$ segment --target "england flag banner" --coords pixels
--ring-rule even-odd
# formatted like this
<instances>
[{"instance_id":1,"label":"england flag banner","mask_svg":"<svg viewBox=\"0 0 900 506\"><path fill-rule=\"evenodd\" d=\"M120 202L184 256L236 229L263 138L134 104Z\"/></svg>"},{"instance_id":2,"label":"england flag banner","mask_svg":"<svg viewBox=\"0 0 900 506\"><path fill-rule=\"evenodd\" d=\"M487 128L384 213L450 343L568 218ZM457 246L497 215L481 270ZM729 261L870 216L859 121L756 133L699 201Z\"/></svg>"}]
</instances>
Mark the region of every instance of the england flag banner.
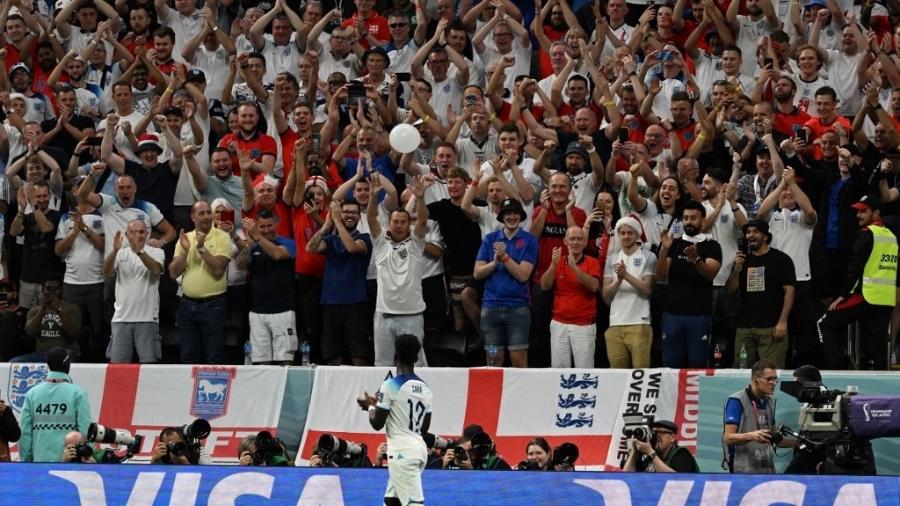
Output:
<instances>
[{"instance_id":1,"label":"england flag banner","mask_svg":"<svg viewBox=\"0 0 900 506\"><path fill-rule=\"evenodd\" d=\"M72 381L86 390L91 405L92 420L110 428L129 430L132 434L144 436L144 442L134 461L147 462L163 428L170 426L179 427L201 417L208 420L213 430L203 444L215 463L234 463L238 461L237 449L243 437L265 430L276 433L282 406L287 374L287 368L275 366L240 367L236 366L132 365L74 364L71 371ZM46 378L47 370L45 364L1 364L0 369L0 386L17 418L21 420L21 411L27 392ZM14 445L10 451L18 453Z\"/></svg>"},{"instance_id":2,"label":"england flag banner","mask_svg":"<svg viewBox=\"0 0 900 506\"><path fill-rule=\"evenodd\" d=\"M631 420L668 419L680 424L679 443L693 451L696 446L696 377L711 372L664 369L609 370L549 369L536 370L491 368L469 369L442 368L426 368L415 371L433 390L433 411L430 431L447 439L458 439L467 425L478 424L493 438L499 454L513 466L524 459L526 442L535 437L545 437L553 447L569 441L579 447L580 455L575 467L580 470L610 470L619 468L625 446L623 415L632 415ZM371 456L386 436L369 426L367 414L359 409L355 400L364 390L372 395L392 372L385 367L366 368L318 367L316 373L307 421L297 457L297 465L306 465L320 436L328 434L368 446Z\"/></svg>"}]
</instances>

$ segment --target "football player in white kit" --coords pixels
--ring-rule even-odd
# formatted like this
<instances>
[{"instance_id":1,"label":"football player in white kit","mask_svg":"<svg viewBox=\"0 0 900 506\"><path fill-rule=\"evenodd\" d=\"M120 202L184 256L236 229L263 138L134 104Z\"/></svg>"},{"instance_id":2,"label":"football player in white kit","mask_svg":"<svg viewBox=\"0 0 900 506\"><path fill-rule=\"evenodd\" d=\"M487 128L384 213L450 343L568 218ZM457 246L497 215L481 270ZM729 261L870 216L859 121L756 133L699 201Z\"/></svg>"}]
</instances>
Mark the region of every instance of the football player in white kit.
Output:
<instances>
[{"instance_id":1,"label":"football player in white kit","mask_svg":"<svg viewBox=\"0 0 900 506\"><path fill-rule=\"evenodd\" d=\"M427 460L427 447L421 435L427 431L430 425L432 406L432 393L428 385L414 374L414 365L418 358L420 344L416 335L404 334L397 337L395 344L395 355L396 375L384 381L376 395L371 397L367 391L357 399L359 406L368 411L370 424L376 430L386 427L389 480L383 503L389 506L425 504L421 476Z\"/></svg>"}]
</instances>

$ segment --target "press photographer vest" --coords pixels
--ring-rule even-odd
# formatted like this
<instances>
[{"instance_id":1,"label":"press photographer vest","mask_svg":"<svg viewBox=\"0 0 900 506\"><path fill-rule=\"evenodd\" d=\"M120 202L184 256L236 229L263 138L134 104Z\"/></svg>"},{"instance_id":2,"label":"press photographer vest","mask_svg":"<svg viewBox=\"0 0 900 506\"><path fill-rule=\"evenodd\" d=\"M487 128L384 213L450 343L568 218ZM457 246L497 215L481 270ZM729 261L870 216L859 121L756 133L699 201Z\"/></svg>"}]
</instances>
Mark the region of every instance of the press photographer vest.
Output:
<instances>
[{"instance_id":1,"label":"press photographer vest","mask_svg":"<svg viewBox=\"0 0 900 506\"><path fill-rule=\"evenodd\" d=\"M867 228L873 233L873 244L871 252L864 268L862 282L862 294L865 301L872 305L881 306L894 306L896 301L896 282L898 259L898 247L896 237L887 228L873 224Z\"/></svg>"},{"instance_id":2,"label":"press photographer vest","mask_svg":"<svg viewBox=\"0 0 900 506\"><path fill-rule=\"evenodd\" d=\"M734 452L733 458L729 460L729 448L724 441L724 426L722 443L724 456L730 473L747 473L774 474L774 448L771 444L752 441L742 445L737 445L730 447ZM742 410L742 417L736 433L745 433L757 430L774 430L774 398L767 395L765 408L758 408L751 399L747 387L730 395L728 399L736 399L741 402Z\"/></svg>"}]
</instances>

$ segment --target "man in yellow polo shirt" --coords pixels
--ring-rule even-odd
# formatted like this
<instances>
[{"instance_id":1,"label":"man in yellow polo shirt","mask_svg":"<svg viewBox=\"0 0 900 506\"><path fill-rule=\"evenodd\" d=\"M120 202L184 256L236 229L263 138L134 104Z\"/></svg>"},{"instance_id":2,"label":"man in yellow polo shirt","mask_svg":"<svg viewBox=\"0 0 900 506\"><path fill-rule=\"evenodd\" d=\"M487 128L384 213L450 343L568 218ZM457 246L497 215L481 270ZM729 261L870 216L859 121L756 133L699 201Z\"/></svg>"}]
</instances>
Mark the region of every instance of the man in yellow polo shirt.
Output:
<instances>
[{"instance_id":1,"label":"man in yellow polo shirt","mask_svg":"<svg viewBox=\"0 0 900 506\"><path fill-rule=\"evenodd\" d=\"M195 230L186 234L182 229L169 270L172 279L181 278L182 296L178 306L177 323L181 350L180 355L182 363L197 364L224 364L223 338L225 321L227 280L225 275L232 251L228 233L213 227L213 213L208 202L201 200L192 205L191 216Z\"/></svg>"}]
</instances>

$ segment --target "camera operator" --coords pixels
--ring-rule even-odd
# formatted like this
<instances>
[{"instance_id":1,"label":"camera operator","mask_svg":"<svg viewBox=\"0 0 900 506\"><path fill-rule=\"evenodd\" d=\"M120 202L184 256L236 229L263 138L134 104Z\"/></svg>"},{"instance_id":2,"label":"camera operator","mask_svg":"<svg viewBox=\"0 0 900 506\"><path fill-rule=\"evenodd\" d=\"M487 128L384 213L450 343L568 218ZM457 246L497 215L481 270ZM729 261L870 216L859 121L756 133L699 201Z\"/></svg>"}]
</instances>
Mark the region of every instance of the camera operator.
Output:
<instances>
[{"instance_id":1,"label":"camera operator","mask_svg":"<svg viewBox=\"0 0 900 506\"><path fill-rule=\"evenodd\" d=\"M247 435L241 442L238 449L239 464L246 466L265 466L269 467L280 466L291 466L292 464L282 440L273 437L268 431L263 431L256 435Z\"/></svg>"},{"instance_id":2,"label":"camera operator","mask_svg":"<svg viewBox=\"0 0 900 506\"><path fill-rule=\"evenodd\" d=\"M658 420L649 425L654 436L643 440L632 437L628 440L629 453L622 470L626 472L665 472L694 473L699 472L699 468L692 454L685 448L678 445L676 440L678 428L675 423L665 420Z\"/></svg>"},{"instance_id":3,"label":"camera operator","mask_svg":"<svg viewBox=\"0 0 900 506\"><path fill-rule=\"evenodd\" d=\"M750 473L771 474L775 472L774 461L774 446L785 447L793 447L797 445L797 440L790 438L783 438L775 429L775 399L773 395L778 380L776 364L769 360L763 359L756 362L751 369L751 383L746 388L730 395L725 406L723 441L724 462L731 473Z\"/></svg>"},{"instance_id":4,"label":"camera operator","mask_svg":"<svg viewBox=\"0 0 900 506\"><path fill-rule=\"evenodd\" d=\"M64 463L97 463L102 461L104 450L96 448L86 441L85 437L78 431L72 431L65 435L64 443L65 447L60 461Z\"/></svg>"},{"instance_id":5,"label":"camera operator","mask_svg":"<svg viewBox=\"0 0 900 506\"><path fill-rule=\"evenodd\" d=\"M443 458L443 468L448 469L489 470L511 470L511 466L497 453L492 440L485 432L479 432L470 438L465 436L459 440L453 449L448 449Z\"/></svg>"},{"instance_id":6,"label":"camera operator","mask_svg":"<svg viewBox=\"0 0 900 506\"><path fill-rule=\"evenodd\" d=\"M191 444L186 439L183 433L184 428L174 427L165 427L160 434L160 441L158 442L151 455L151 464L194 465L204 465L211 464L211 457L205 450L200 447L199 442Z\"/></svg>"},{"instance_id":7,"label":"camera operator","mask_svg":"<svg viewBox=\"0 0 900 506\"><path fill-rule=\"evenodd\" d=\"M827 446L823 444L815 446L800 444L794 450L794 454L789 464L784 470L784 474L810 475L817 474L829 474L825 464L827 457ZM806 385L825 388L820 371L813 365L804 365L793 371L793 379ZM865 465L859 470L866 475L877 475L874 456L870 442L865 440L857 440L853 443L858 447L865 460Z\"/></svg>"},{"instance_id":8,"label":"camera operator","mask_svg":"<svg viewBox=\"0 0 900 506\"><path fill-rule=\"evenodd\" d=\"M340 467L337 463L332 460L327 460L322 458L322 453L318 447L314 447L309 462L309 467Z\"/></svg>"}]
</instances>

